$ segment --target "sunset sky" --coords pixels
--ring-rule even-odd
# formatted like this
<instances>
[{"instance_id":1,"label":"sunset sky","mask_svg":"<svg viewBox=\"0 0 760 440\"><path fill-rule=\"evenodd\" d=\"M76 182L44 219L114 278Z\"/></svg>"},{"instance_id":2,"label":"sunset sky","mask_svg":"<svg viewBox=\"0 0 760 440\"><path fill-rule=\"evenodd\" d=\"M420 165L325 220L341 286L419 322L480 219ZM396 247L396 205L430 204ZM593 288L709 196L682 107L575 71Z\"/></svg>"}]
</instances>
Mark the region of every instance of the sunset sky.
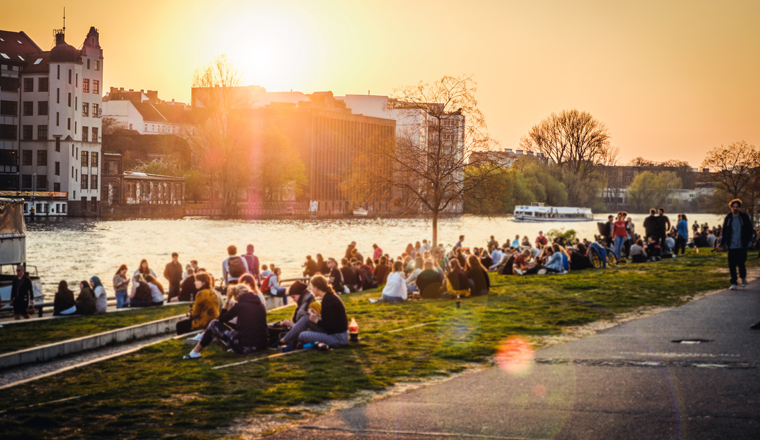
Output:
<instances>
[{"instance_id":1,"label":"sunset sky","mask_svg":"<svg viewBox=\"0 0 760 440\"><path fill-rule=\"evenodd\" d=\"M297 2L132 0L128 2L73 0L63 2L30 0L5 3L0 29L25 32L46 51L54 45L53 29L61 27L62 8L66 6L67 43L80 47L90 26L99 28L104 55L104 86L158 90L160 98L189 102L192 73L224 52L245 72L245 83L261 85L270 91L295 90L307 93L329 90L336 94L390 94L394 88L451 75L472 74L479 84L478 98L492 134L504 148L517 148L520 139L535 124L553 112L574 108L587 111L608 125L614 145L620 147L622 163L640 155L654 160L681 159L697 166L709 148L742 140L760 147L760 1L540 1L305 1Z\"/></svg>"}]
</instances>

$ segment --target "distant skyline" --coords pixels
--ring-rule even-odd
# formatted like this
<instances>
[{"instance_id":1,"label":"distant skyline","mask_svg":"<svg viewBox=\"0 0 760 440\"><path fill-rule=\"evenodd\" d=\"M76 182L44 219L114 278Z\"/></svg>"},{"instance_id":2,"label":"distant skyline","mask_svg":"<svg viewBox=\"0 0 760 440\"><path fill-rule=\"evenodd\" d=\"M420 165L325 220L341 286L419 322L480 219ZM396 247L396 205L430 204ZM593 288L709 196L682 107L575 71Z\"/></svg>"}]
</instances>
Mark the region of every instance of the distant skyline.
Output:
<instances>
[{"instance_id":1,"label":"distant skyline","mask_svg":"<svg viewBox=\"0 0 760 440\"><path fill-rule=\"evenodd\" d=\"M639 155L657 161L680 159L698 167L708 149L742 140L760 148L760 6L760 1L576 1L403 1L361 2L339 1L300 2L135 0L127 4L108 1L72 0L65 3L31 0L3 5L0 29L25 32L45 51L54 45L53 29L62 27L62 11L66 5L66 42L80 48L90 25L98 28L104 53L104 93L111 87L158 90L161 99L189 102L193 72L225 52L245 73L244 83L263 86L269 91L331 91L335 94L391 94L393 89L450 75L472 74L479 85L477 96L491 133L503 148L519 149L519 139L550 113L575 108L588 112L608 126L614 146L620 147L622 164Z\"/></svg>"}]
</instances>

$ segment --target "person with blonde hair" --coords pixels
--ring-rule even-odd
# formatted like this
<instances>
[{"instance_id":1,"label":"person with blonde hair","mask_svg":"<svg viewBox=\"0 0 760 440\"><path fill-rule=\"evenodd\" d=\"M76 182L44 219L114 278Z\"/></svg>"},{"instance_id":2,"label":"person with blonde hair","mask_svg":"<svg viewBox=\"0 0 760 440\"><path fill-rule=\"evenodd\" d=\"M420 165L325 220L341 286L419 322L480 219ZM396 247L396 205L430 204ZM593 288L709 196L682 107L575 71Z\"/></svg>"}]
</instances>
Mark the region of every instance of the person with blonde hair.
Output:
<instances>
[{"instance_id":1,"label":"person with blonde hair","mask_svg":"<svg viewBox=\"0 0 760 440\"><path fill-rule=\"evenodd\" d=\"M313 309L309 309L309 315L298 320L290 331L282 338L281 343L286 351L295 347L297 343L315 343L319 342L323 344L322 348L326 348L343 346L348 344L348 321L345 307L339 296L335 293L328 280L323 275L316 275L311 278L310 284L312 293L316 296L322 298L321 305L321 315Z\"/></svg>"},{"instance_id":2,"label":"person with blonde hair","mask_svg":"<svg viewBox=\"0 0 760 440\"><path fill-rule=\"evenodd\" d=\"M387 302L398 302L405 301L408 296L408 290L406 281L404 276L403 261L394 261L392 268L392 272L388 275L386 284L383 289L381 298L377 300L369 299L370 303Z\"/></svg>"},{"instance_id":3,"label":"person with blonde hair","mask_svg":"<svg viewBox=\"0 0 760 440\"><path fill-rule=\"evenodd\" d=\"M220 311L220 306L218 296L210 287L210 277L206 273L201 273L194 276L197 293L195 296L195 300L186 319L176 323L176 331L178 335L184 334L196 330L201 330L207 328L210 322L219 317Z\"/></svg>"}]
</instances>

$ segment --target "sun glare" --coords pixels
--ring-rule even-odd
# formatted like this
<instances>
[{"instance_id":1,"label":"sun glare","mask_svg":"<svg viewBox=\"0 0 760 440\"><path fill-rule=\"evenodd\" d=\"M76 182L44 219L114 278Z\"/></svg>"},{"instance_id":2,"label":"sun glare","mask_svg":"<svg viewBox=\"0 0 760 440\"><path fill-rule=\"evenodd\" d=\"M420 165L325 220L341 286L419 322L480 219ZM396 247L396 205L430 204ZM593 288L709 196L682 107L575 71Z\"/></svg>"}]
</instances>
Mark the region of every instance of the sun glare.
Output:
<instances>
[{"instance_id":1,"label":"sun glare","mask_svg":"<svg viewBox=\"0 0 760 440\"><path fill-rule=\"evenodd\" d=\"M296 87L304 82L305 78L319 68L321 49L319 34L316 28L304 14L291 8L273 6L265 9L261 8L243 10L234 17L226 17L217 25L224 37L224 45L219 45L242 72L244 83L263 86L270 91L281 91Z\"/></svg>"}]
</instances>

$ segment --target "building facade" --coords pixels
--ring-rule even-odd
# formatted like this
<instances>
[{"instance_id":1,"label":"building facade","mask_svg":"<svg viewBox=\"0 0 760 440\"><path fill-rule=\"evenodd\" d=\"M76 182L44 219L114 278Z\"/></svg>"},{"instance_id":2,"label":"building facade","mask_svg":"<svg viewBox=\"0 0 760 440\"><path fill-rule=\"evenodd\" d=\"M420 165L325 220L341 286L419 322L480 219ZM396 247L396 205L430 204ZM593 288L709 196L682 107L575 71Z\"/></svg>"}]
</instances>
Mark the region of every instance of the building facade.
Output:
<instances>
[{"instance_id":1,"label":"building facade","mask_svg":"<svg viewBox=\"0 0 760 440\"><path fill-rule=\"evenodd\" d=\"M56 45L49 51L43 51L23 32L0 31L0 50L2 117L0 132L0 191L6 195L17 194L28 198L25 213L34 208L36 214L41 216L78 215L97 215L100 209L101 147L101 90L103 74L103 52L99 42L99 32L92 26L79 50L66 43L64 30L55 31Z\"/></svg>"},{"instance_id":2,"label":"building facade","mask_svg":"<svg viewBox=\"0 0 760 440\"><path fill-rule=\"evenodd\" d=\"M165 101L158 98L158 91L148 90L149 91L117 88L111 87L109 93L103 98L103 118L111 118L114 124L122 129L131 130L144 135L165 135L169 134L183 136L193 135L194 127L194 121L190 107L183 103L173 101Z\"/></svg>"}]
</instances>

